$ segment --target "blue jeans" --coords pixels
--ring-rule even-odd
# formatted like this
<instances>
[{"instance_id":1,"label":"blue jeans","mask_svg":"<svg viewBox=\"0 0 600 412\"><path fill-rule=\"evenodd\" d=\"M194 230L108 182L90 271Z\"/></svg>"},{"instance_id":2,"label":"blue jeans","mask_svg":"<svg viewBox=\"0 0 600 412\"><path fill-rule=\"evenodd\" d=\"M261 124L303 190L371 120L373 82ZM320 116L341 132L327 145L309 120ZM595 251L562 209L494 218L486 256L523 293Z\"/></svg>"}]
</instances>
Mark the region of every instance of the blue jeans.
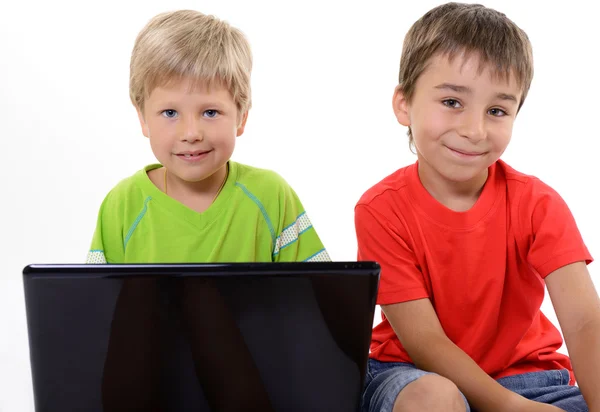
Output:
<instances>
[{"instance_id":1,"label":"blue jeans","mask_svg":"<svg viewBox=\"0 0 600 412\"><path fill-rule=\"evenodd\" d=\"M552 405L569 412L588 412L588 408L578 387L569 385L570 377L568 370L552 370L540 372L533 372L506 377L497 380L502 386L531 400ZM361 412L391 412L395 401L401 390L408 384L425 375L431 373L417 369L413 364L405 363L380 362L369 358L368 368L362 400ZM461 394L465 402L467 412L472 411L465 397Z\"/></svg>"}]
</instances>

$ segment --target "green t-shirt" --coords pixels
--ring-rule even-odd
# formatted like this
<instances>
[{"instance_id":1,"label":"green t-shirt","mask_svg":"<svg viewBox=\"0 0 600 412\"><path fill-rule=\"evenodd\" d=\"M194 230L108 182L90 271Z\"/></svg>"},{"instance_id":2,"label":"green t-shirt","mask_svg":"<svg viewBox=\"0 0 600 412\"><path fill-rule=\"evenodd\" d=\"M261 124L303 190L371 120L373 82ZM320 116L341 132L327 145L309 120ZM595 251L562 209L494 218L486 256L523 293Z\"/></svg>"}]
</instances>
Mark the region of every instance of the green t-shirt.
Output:
<instances>
[{"instance_id":1,"label":"green t-shirt","mask_svg":"<svg viewBox=\"0 0 600 412\"><path fill-rule=\"evenodd\" d=\"M148 166L121 182L108 193L101 206L91 248L88 254L87 263L165 263L329 261L329 256L311 223L297 195L282 177L272 171L251 167L230 161L228 177L219 195L206 211L198 213L160 191L149 179L147 172L161 166L157 164Z\"/></svg>"}]
</instances>

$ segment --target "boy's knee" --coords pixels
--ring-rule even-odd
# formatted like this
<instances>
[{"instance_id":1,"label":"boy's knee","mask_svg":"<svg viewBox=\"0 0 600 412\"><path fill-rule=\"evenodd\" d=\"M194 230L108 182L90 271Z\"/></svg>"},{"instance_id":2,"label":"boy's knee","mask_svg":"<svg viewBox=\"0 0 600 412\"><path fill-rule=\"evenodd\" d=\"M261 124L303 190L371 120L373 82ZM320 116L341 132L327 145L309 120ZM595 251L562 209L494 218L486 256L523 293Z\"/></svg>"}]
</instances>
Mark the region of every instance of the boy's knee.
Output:
<instances>
[{"instance_id":1,"label":"boy's knee","mask_svg":"<svg viewBox=\"0 0 600 412\"><path fill-rule=\"evenodd\" d=\"M450 380L438 375L428 374L412 382L402 389L394 404L393 412L404 412L423 411L466 412L466 407L465 402L462 395L456 385Z\"/></svg>"}]
</instances>

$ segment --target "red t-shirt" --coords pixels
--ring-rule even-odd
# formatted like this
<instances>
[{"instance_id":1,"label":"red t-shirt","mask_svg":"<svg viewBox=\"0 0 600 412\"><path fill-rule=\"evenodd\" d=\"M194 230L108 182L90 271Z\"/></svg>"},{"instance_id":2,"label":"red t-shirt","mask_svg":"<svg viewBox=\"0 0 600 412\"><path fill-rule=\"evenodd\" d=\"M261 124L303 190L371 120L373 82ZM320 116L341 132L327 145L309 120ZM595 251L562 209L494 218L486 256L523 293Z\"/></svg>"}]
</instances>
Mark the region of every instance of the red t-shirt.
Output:
<instances>
[{"instance_id":1,"label":"red t-shirt","mask_svg":"<svg viewBox=\"0 0 600 412\"><path fill-rule=\"evenodd\" d=\"M540 311L545 292L544 278L558 268L577 261L591 262L592 258L583 241L570 210L558 193L536 178L519 173L500 160L490 167L487 181L478 200L469 211L453 212L434 199L421 184L416 163L397 171L374 186L363 195L355 209L355 221L358 244L358 260L376 260L382 267L377 303L383 305L429 297L447 336L473 359L481 368L495 379L514 374L553 369L569 369L574 383L570 358L556 351L562 346L562 337L558 330ZM412 362L382 312L383 321L373 329L370 357L380 361L399 362Z\"/></svg>"}]
</instances>

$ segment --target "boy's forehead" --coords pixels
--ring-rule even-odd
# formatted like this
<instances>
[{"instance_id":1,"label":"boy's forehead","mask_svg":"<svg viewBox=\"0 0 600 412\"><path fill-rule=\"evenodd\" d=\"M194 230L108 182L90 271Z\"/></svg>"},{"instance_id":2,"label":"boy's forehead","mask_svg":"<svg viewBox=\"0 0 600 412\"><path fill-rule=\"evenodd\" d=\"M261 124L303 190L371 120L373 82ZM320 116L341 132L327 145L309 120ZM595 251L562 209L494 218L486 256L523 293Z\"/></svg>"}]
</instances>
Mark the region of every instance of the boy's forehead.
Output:
<instances>
[{"instance_id":1,"label":"boy's forehead","mask_svg":"<svg viewBox=\"0 0 600 412\"><path fill-rule=\"evenodd\" d=\"M462 52L454 54L444 53L439 53L431 57L427 63L423 72L420 77L428 79L432 81L447 81L453 79L460 81L477 81L509 89L520 90L515 74L514 69L508 72L500 71L494 63L486 60L477 52Z\"/></svg>"},{"instance_id":2,"label":"boy's forehead","mask_svg":"<svg viewBox=\"0 0 600 412\"><path fill-rule=\"evenodd\" d=\"M173 93L184 94L223 94L227 93L231 96L231 92L224 81L218 78L212 79L198 78L194 78L186 76L164 76L153 80L153 82L148 82L146 88L146 99L156 95L158 90L162 94L169 94Z\"/></svg>"}]
</instances>

